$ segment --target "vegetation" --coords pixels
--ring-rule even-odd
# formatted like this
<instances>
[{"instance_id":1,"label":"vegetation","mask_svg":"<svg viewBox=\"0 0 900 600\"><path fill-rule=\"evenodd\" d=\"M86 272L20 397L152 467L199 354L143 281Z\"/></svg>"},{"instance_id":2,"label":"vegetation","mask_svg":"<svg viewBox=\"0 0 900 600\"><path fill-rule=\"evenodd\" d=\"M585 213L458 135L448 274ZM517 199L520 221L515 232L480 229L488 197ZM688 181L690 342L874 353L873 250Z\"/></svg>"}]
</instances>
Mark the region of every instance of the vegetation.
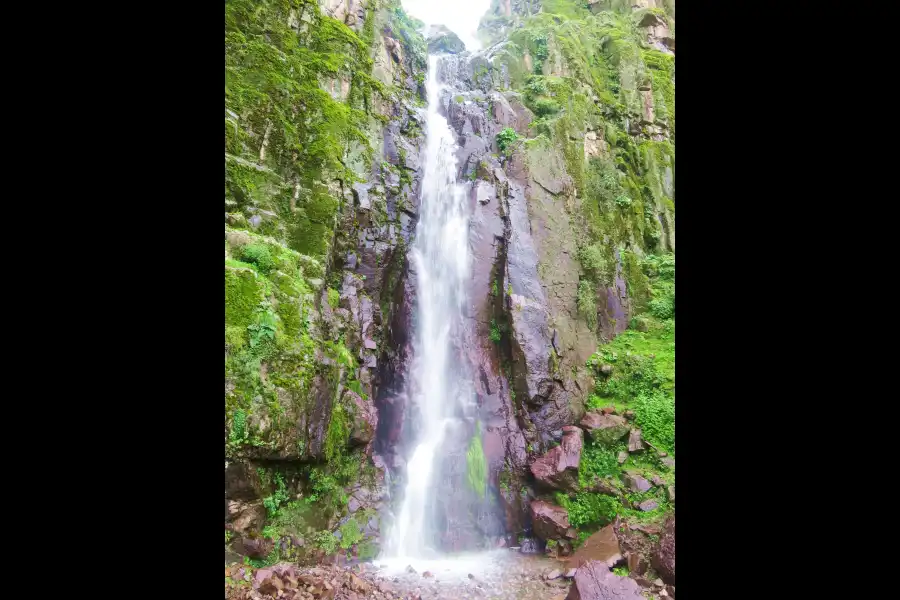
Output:
<instances>
[{"instance_id":1,"label":"vegetation","mask_svg":"<svg viewBox=\"0 0 900 600\"><path fill-rule=\"evenodd\" d=\"M476 426L476 431L472 438L466 455L467 461L467 476L470 487L477 493L479 497L484 498L488 475L486 457L483 450L481 439L481 425L479 421Z\"/></svg>"},{"instance_id":2,"label":"vegetation","mask_svg":"<svg viewBox=\"0 0 900 600\"><path fill-rule=\"evenodd\" d=\"M505 155L508 155L512 145L518 138L516 131L509 127L507 127L497 134L496 139L500 152Z\"/></svg>"}]
</instances>

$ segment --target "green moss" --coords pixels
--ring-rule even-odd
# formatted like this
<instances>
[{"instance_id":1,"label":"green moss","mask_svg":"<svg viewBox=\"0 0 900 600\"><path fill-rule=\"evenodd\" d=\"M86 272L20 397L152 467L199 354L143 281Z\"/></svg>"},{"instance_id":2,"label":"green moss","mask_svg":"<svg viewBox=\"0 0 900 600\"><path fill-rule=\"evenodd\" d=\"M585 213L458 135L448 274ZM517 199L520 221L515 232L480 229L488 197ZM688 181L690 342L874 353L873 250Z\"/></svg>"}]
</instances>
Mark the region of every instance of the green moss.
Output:
<instances>
[{"instance_id":1,"label":"green moss","mask_svg":"<svg viewBox=\"0 0 900 600\"><path fill-rule=\"evenodd\" d=\"M243 269L225 266L225 320L227 325L239 327L246 327L251 324L254 318L254 311L261 301L265 287L257 274L251 269Z\"/></svg>"},{"instance_id":2,"label":"green moss","mask_svg":"<svg viewBox=\"0 0 900 600\"><path fill-rule=\"evenodd\" d=\"M336 401L332 409L331 417L326 435L324 447L326 459L330 462L337 462L342 455L349 439L350 433L350 416L347 410L340 402Z\"/></svg>"},{"instance_id":3,"label":"green moss","mask_svg":"<svg viewBox=\"0 0 900 600\"><path fill-rule=\"evenodd\" d=\"M350 548L354 545L360 542L363 538L362 532L358 523L352 516L344 524L340 526L339 530L341 534L340 545L341 548L346 550Z\"/></svg>"},{"instance_id":4,"label":"green moss","mask_svg":"<svg viewBox=\"0 0 900 600\"><path fill-rule=\"evenodd\" d=\"M487 460L483 450L481 439L481 427L479 422L476 427L476 431L472 438L466 454L467 462L467 476L470 487L477 493L479 497L484 498L488 475L487 466Z\"/></svg>"}]
</instances>

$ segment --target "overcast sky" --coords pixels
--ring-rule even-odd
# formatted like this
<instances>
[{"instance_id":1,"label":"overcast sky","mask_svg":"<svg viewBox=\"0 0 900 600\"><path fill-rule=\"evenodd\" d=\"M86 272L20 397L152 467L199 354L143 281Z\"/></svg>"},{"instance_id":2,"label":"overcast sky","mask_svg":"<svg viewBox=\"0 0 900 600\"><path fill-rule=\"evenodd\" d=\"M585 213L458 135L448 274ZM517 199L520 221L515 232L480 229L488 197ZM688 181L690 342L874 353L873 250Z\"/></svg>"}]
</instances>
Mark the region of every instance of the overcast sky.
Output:
<instances>
[{"instance_id":1,"label":"overcast sky","mask_svg":"<svg viewBox=\"0 0 900 600\"><path fill-rule=\"evenodd\" d=\"M476 31L480 20L490 7L490 0L402 0L402 4L407 13L429 24L443 24L455 32L466 45L468 50L476 50L480 48L480 43L476 37Z\"/></svg>"}]
</instances>

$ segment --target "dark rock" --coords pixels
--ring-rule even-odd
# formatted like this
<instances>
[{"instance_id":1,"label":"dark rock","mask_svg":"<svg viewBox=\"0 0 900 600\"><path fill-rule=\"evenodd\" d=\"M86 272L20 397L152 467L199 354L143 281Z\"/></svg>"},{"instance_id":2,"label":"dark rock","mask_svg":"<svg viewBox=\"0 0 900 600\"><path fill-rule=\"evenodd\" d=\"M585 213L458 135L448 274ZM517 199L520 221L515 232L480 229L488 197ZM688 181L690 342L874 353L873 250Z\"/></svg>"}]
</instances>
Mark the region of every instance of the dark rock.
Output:
<instances>
[{"instance_id":1,"label":"dark rock","mask_svg":"<svg viewBox=\"0 0 900 600\"><path fill-rule=\"evenodd\" d=\"M595 412L588 412L584 417L579 424L591 437L595 442L604 445L609 446L614 444L628 434L629 430L629 426L623 417L612 415L606 415Z\"/></svg>"},{"instance_id":2,"label":"dark rock","mask_svg":"<svg viewBox=\"0 0 900 600\"><path fill-rule=\"evenodd\" d=\"M520 547L519 552L523 554L536 554L540 552L537 540L533 538L526 538L522 540Z\"/></svg>"},{"instance_id":3,"label":"dark rock","mask_svg":"<svg viewBox=\"0 0 900 600\"><path fill-rule=\"evenodd\" d=\"M664 480L656 474L651 475L651 482L652 482L654 486L661 486L665 484Z\"/></svg>"},{"instance_id":4,"label":"dark rock","mask_svg":"<svg viewBox=\"0 0 900 600\"><path fill-rule=\"evenodd\" d=\"M537 500L531 502L530 506L530 510L533 523L533 529L536 536L541 539L546 540L563 538L567 536L569 528L568 512L563 508L545 501Z\"/></svg>"},{"instance_id":5,"label":"dark rock","mask_svg":"<svg viewBox=\"0 0 900 600\"><path fill-rule=\"evenodd\" d=\"M635 452L643 450L644 446L641 439L641 429L632 429L629 434L628 445L628 452Z\"/></svg>"},{"instance_id":6,"label":"dark rock","mask_svg":"<svg viewBox=\"0 0 900 600\"><path fill-rule=\"evenodd\" d=\"M600 373L605 376L608 377L613 373L613 368L611 365L605 364L600 367Z\"/></svg>"},{"instance_id":7,"label":"dark rock","mask_svg":"<svg viewBox=\"0 0 900 600\"><path fill-rule=\"evenodd\" d=\"M649 499L637 504L640 511L648 512L658 508L659 505L657 501Z\"/></svg>"},{"instance_id":8,"label":"dark rock","mask_svg":"<svg viewBox=\"0 0 900 600\"><path fill-rule=\"evenodd\" d=\"M434 54L448 53L449 54L456 54L466 51L465 45L456 34L443 25L437 25L430 28L428 35L428 49L429 53Z\"/></svg>"},{"instance_id":9,"label":"dark rock","mask_svg":"<svg viewBox=\"0 0 900 600\"><path fill-rule=\"evenodd\" d=\"M617 460L620 465L625 463L627 460L629 456L627 452L625 451L620 451L617 457Z\"/></svg>"},{"instance_id":10,"label":"dark rock","mask_svg":"<svg viewBox=\"0 0 900 600\"><path fill-rule=\"evenodd\" d=\"M636 581L627 577L620 577L612 573L606 565L598 561L591 561L578 568L573 584L566 600L644 600Z\"/></svg>"},{"instance_id":11,"label":"dark rock","mask_svg":"<svg viewBox=\"0 0 900 600\"><path fill-rule=\"evenodd\" d=\"M578 567L590 561L598 561L611 568L623 559L614 525L610 524L590 536L575 553L571 562Z\"/></svg>"},{"instance_id":12,"label":"dark rock","mask_svg":"<svg viewBox=\"0 0 900 600\"><path fill-rule=\"evenodd\" d=\"M345 401L351 402L354 408L353 413L353 424L350 439L353 444L364 446L370 443L374 438L378 423L378 413L372 400L368 398L364 399L358 394L350 390L346 390L344 395Z\"/></svg>"},{"instance_id":13,"label":"dark rock","mask_svg":"<svg viewBox=\"0 0 900 600\"><path fill-rule=\"evenodd\" d=\"M651 557L651 564L665 582L672 585L675 585L675 556L676 552L675 535L675 517L673 514L665 523L663 530L658 543Z\"/></svg>"},{"instance_id":14,"label":"dark rock","mask_svg":"<svg viewBox=\"0 0 900 600\"><path fill-rule=\"evenodd\" d=\"M651 483L639 475L630 473L624 477L626 483L634 492L643 493L649 491L652 487Z\"/></svg>"},{"instance_id":15,"label":"dark rock","mask_svg":"<svg viewBox=\"0 0 900 600\"><path fill-rule=\"evenodd\" d=\"M578 470L583 444L583 434L581 429L571 426L567 426L562 429L562 439L560 445L551 449L532 464L531 470L537 481L547 487L566 490L575 491L578 486Z\"/></svg>"},{"instance_id":16,"label":"dark rock","mask_svg":"<svg viewBox=\"0 0 900 600\"><path fill-rule=\"evenodd\" d=\"M263 538L253 538L243 537L240 542L243 552L243 554L252 558L262 558L268 555L273 550L273 542L270 541Z\"/></svg>"}]
</instances>

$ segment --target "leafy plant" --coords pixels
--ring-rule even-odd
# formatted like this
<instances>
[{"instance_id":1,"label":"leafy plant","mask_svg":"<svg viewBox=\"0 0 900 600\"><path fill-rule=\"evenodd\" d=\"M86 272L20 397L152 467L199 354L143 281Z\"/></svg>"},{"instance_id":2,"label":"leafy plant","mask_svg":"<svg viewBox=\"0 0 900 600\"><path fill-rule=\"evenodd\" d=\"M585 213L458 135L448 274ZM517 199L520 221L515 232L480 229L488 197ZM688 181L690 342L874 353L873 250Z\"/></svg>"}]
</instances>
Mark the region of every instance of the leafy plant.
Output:
<instances>
[{"instance_id":1,"label":"leafy plant","mask_svg":"<svg viewBox=\"0 0 900 600\"><path fill-rule=\"evenodd\" d=\"M337 549L339 545L339 541L333 533L329 531L318 531L313 537L313 543L326 554L333 554Z\"/></svg>"},{"instance_id":2,"label":"leafy plant","mask_svg":"<svg viewBox=\"0 0 900 600\"><path fill-rule=\"evenodd\" d=\"M557 503L568 511L570 525L577 528L588 525L604 526L614 519L620 506L616 498L601 494L586 492L578 492L572 500L568 495L561 493L556 494Z\"/></svg>"},{"instance_id":3,"label":"leafy plant","mask_svg":"<svg viewBox=\"0 0 900 600\"><path fill-rule=\"evenodd\" d=\"M492 319L490 326L489 339L493 342L498 344L501 340L501 332L499 327L494 319Z\"/></svg>"},{"instance_id":4,"label":"leafy plant","mask_svg":"<svg viewBox=\"0 0 900 600\"><path fill-rule=\"evenodd\" d=\"M344 524L340 526L339 530L341 534L340 545L342 549L348 549L359 542L363 539L363 535L359 525L355 518L351 517Z\"/></svg>"},{"instance_id":5,"label":"leafy plant","mask_svg":"<svg viewBox=\"0 0 900 600\"><path fill-rule=\"evenodd\" d=\"M519 138L515 130L510 127L506 127L496 135L496 140L501 153L508 155L508 151L513 143Z\"/></svg>"},{"instance_id":6,"label":"leafy plant","mask_svg":"<svg viewBox=\"0 0 900 600\"><path fill-rule=\"evenodd\" d=\"M327 292L328 303L331 308L334 309L338 308L340 296L338 291L331 288L329 288Z\"/></svg>"}]
</instances>

